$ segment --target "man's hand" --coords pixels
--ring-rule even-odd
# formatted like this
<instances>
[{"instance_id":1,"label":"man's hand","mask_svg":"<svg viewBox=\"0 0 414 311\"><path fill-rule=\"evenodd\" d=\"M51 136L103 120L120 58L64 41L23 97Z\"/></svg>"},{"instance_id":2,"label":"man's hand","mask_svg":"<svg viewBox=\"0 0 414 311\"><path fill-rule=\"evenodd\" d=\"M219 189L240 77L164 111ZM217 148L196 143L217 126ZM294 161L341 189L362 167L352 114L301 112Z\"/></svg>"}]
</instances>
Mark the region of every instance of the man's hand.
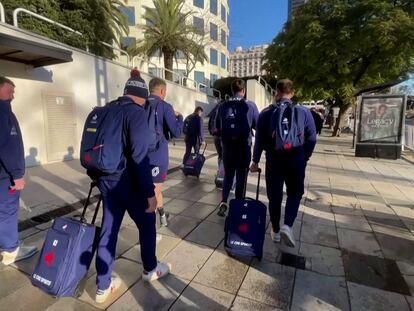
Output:
<instances>
[{"instance_id":1,"label":"man's hand","mask_svg":"<svg viewBox=\"0 0 414 311\"><path fill-rule=\"evenodd\" d=\"M19 191L23 190L25 186L25 182L24 178L22 178L14 180L14 186L11 186L10 189L14 190Z\"/></svg>"},{"instance_id":2,"label":"man's hand","mask_svg":"<svg viewBox=\"0 0 414 311\"><path fill-rule=\"evenodd\" d=\"M257 163L253 162L252 163L250 167L250 172L254 173L259 171L259 167Z\"/></svg>"},{"instance_id":3,"label":"man's hand","mask_svg":"<svg viewBox=\"0 0 414 311\"><path fill-rule=\"evenodd\" d=\"M156 196L152 196L154 197L148 198L148 208L144 211L147 213L154 213L156 211L157 207L157 201Z\"/></svg>"}]
</instances>

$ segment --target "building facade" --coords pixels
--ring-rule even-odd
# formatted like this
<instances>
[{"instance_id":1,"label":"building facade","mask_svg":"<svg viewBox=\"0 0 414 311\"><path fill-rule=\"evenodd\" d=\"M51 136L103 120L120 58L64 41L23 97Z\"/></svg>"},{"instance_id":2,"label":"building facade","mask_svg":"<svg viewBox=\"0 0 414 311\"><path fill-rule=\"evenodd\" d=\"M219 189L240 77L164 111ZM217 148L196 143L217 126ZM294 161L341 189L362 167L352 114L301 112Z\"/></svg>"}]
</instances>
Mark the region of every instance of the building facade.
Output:
<instances>
[{"instance_id":1,"label":"building facade","mask_svg":"<svg viewBox=\"0 0 414 311\"><path fill-rule=\"evenodd\" d=\"M291 19L292 15L294 10L309 1L307 0L288 0L288 19Z\"/></svg>"},{"instance_id":2,"label":"building facade","mask_svg":"<svg viewBox=\"0 0 414 311\"><path fill-rule=\"evenodd\" d=\"M260 45L258 46L254 46L248 49L244 50L240 47L237 47L235 51L230 54L230 72L231 76L238 77L258 76L267 74L265 71L261 69L264 62L264 59L268 45Z\"/></svg>"},{"instance_id":3,"label":"building facade","mask_svg":"<svg viewBox=\"0 0 414 311\"><path fill-rule=\"evenodd\" d=\"M213 85L214 81L218 79L229 75L229 5L228 0L185 0L184 10L195 12L190 21L194 26L204 31L204 36L198 36L197 40L205 46L205 52L209 59L203 64L197 63L194 69L188 74L188 78L192 79L208 87ZM124 37L121 41L124 49L144 39L144 36L141 25L146 23L144 16L146 8L154 8L153 0L129 0L127 3L127 8L123 10L128 19L130 30L128 37ZM174 61L174 72L181 75L186 75L188 67L182 53L178 52L176 56L177 61ZM163 56L160 53L150 58L150 64L148 68L149 73L155 75L157 68L164 68ZM174 75L174 80L179 79L179 75Z\"/></svg>"}]
</instances>

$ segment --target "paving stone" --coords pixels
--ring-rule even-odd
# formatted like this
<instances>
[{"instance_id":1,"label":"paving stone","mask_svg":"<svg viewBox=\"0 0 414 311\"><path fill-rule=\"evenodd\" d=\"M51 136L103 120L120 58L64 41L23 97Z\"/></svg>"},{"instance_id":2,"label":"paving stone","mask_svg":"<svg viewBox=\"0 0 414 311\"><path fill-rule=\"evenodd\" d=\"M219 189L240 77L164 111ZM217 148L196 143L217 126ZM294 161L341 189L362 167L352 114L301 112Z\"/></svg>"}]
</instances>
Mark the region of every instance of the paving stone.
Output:
<instances>
[{"instance_id":1,"label":"paving stone","mask_svg":"<svg viewBox=\"0 0 414 311\"><path fill-rule=\"evenodd\" d=\"M398 266L400 271L401 271L401 274L410 276L414 276L414 264L409 263L401 261L398 261L396 262Z\"/></svg>"},{"instance_id":2,"label":"paving stone","mask_svg":"<svg viewBox=\"0 0 414 311\"><path fill-rule=\"evenodd\" d=\"M88 279L86 283L85 290L79 299L101 309L104 309L108 307L113 303L127 291L129 287L140 279L143 271L143 267L139 264L122 258L115 261L113 274L119 277L122 281L121 287L110 296L105 303L101 304L97 304L95 301L96 287L96 275L92 276Z\"/></svg>"},{"instance_id":3,"label":"paving stone","mask_svg":"<svg viewBox=\"0 0 414 311\"><path fill-rule=\"evenodd\" d=\"M210 222L204 221L193 231L186 237L186 240L196 243L208 246L214 248L216 248L224 238L224 229L222 225Z\"/></svg>"},{"instance_id":4,"label":"paving stone","mask_svg":"<svg viewBox=\"0 0 414 311\"><path fill-rule=\"evenodd\" d=\"M122 227L118 235L117 247L116 252L116 256L119 256L124 253L139 242L139 235L138 230L136 227L126 226L127 227Z\"/></svg>"},{"instance_id":5,"label":"paving stone","mask_svg":"<svg viewBox=\"0 0 414 311\"><path fill-rule=\"evenodd\" d=\"M295 269L290 267L283 266L278 264L263 261L251 267L248 272L239 291L238 295L247 298L269 305L286 310L289 308L290 300L293 288Z\"/></svg>"},{"instance_id":6,"label":"paving stone","mask_svg":"<svg viewBox=\"0 0 414 311\"><path fill-rule=\"evenodd\" d=\"M167 254L179 244L181 240L180 239L165 235L162 235L162 237L161 241L157 242L156 249L156 253L158 260L162 260ZM133 246L133 247L123 254L121 256L130 260L135 261L139 263L142 263L141 255L140 244L138 244Z\"/></svg>"},{"instance_id":7,"label":"paving stone","mask_svg":"<svg viewBox=\"0 0 414 311\"><path fill-rule=\"evenodd\" d=\"M310 224L304 223L302 226L301 241L306 243L315 244L331 247L338 247L338 241L335 227L329 226L317 225L319 226L314 226Z\"/></svg>"},{"instance_id":8,"label":"paving stone","mask_svg":"<svg viewBox=\"0 0 414 311\"><path fill-rule=\"evenodd\" d=\"M330 277L307 271L298 270L296 273L296 278L292 306L292 310L349 310L349 307L347 291L345 279L341 277Z\"/></svg>"},{"instance_id":9,"label":"paving stone","mask_svg":"<svg viewBox=\"0 0 414 311\"><path fill-rule=\"evenodd\" d=\"M194 281L200 284L230 293L235 294L239 288L248 269L248 265L228 256L228 255L220 251L215 251L195 278Z\"/></svg>"},{"instance_id":10,"label":"paving stone","mask_svg":"<svg viewBox=\"0 0 414 311\"><path fill-rule=\"evenodd\" d=\"M211 248L185 241L183 241L175 247L165 258L164 261L169 262L172 266L172 274L183 279L192 280L199 271L203 266L209 257L213 252Z\"/></svg>"},{"instance_id":11,"label":"paving stone","mask_svg":"<svg viewBox=\"0 0 414 311\"><path fill-rule=\"evenodd\" d=\"M76 299L67 297L63 297L65 298L59 298L56 303L55 303L46 309L45 311L96 311L101 310L88 304Z\"/></svg>"},{"instance_id":12,"label":"paving stone","mask_svg":"<svg viewBox=\"0 0 414 311\"><path fill-rule=\"evenodd\" d=\"M315 272L330 276L344 276L345 274L342 260L341 253L338 249L305 243L302 243L299 252L299 254L304 256L309 259L310 265L310 269Z\"/></svg>"},{"instance_id":13,"label":"paving stone","mask_svg":"<svg viewBox=\"0 0 414 311\"><path fill-rule=\"evenodd\" d=\"M343 215L347 215L362 216L364 215L362 210L359 204L352 204L348 203L340 204L336 203L331 206L333 213Z\"/></svg>"},{"instance_id":14,"label":"paving stone","mask_svg":"<svg viewBox=\"0 0 414 311\"><path fill-rule=\"evenodd\" d=\"M404 296L396 293L390 292L385 291L374 288L356 284L348 281L348 288L350 296L351 306L351 310L366 311L388 311L393 310L404 311L408 311L410 310L407 302Z\"/></svg>"},{"instance_id":15,"label":"paving stone","mask_svg":"<svg viewBox=\"0 0 414 311\"><path fill-rule=\"evenodd\" d=\"M186 200L176 199L174 199L172 200L166 204L164 204L164 209L168 212L172 214L179 214L185 210L187 208L194 204L194 202Z\"/></svg>"},{"instance_id":16,"label":"paving stone","mask_svg":"<svg viewBox=\"0 0 414 311\"><path fill-rule=\"evenodd\" d=\"M180 215L194 218L202 220L209 216L216 208L216 206L200 203L195 203L195 204L185 209Z\"/></svg>"},{"instance_id":17,"label":"paving stone","mask_svg":"<svg viewBox=\"0 0 414 311\"><path fill-rule=\"evenodd\" d=\"M279 309L272 306L257 302L258 301L251 300L243 297L237 296L230 310L239 311L249 311L253 310L258 311L282 311L282 309Z\"/></svg>"},{"instance_id":18,"label":"paving stone","mask_svg":"<svg viewBox=\"0 0 414 311\"><path fill-rule=\"evenodd\" d=\"M29 283L29 277L23 273L14 268L9 266L5 266L1 265L0 268L0 299L1 299L23 287Z\"/></svg>"},{"instance_id":19,"label":"paving stone","mask_svg":"<svg viewBox=\"0 0 414 311\"><path fill-rule=\"evenodd\" d=\"M206 192L202 191L199 190L198 187L196 187L182 194L177 197L179 199L187 200L189 201L196 202L200 200L205 196Z\"/></svg>"},{"instance_id":20,"label":"paving stone","mask_svg":"<svg viewBox=\"0 0 414 311\"><path fill-rule=\"evenodd\" d=\"M408 296L406 296L406 298L411 310L414 310L414 297Z\"/></svg>"},{"instance_id":21,"label":"paving stone","mask_svg":"<svg viewBox=\"0 0 414 311\"><path fill-rule=\"evenodd\" d=\"M414 295L414 276L411 276L403 275L403 277L409 288L410 294L413 295Z\"/></svg>"},{"instance_id":22,"label":"paving stone","mask_svg":"<svg viewBox=\"0 0 414 311\"><path fill-rule=\"evenodd\" d=\"M0 311L28 311L26 310L35 311L43 311L58 300L44 293L39 289L31 285L28 281L25 286L19 288L15 291L7 296L1 299L0 307Z\"/></svg>"},{"instance_id":23,"label":"paving stone","mask_svg":"<svg viewBox=\"0 0 414 311\"><path fill-rule=\"evenodd\" d=\"M23 240L31 236L40 231L38 228L34 227L33 227L26 230L19 232L19 240Z\"/></svg>"},{"instance_id":24,"label":"paving stone","mask_svg":"<svg viewBox=\"0 0 414 311\"><path fill-rule=\"evenodd\" d=\"M180 279L173 275L167 275L167 276L159 280L149 283L145 282L141 280L131 288L119 299L106 310L110 311L137 311L144 310L142 311L153 310L168 310L187 285L188 281Z\"/></svg>"},{"instance_id":25,"label":"paving stone","mask_svg":"<svg viewBox=\"0 0 414 311\"><path fill-rule=\"evenodd\" d=\"M347 281L377 288L383 290L395 292L405 295L409 294L409 288L406 282L402 276L396 263L392 260L343 250L343 259L346 276Z\"/></svg>"},{"instance_id":26,"label":"paving stone","mask_svg":"<svg viewBox=\"0 0 414 311\"><path fill-rule=\"evenodd\" d=\"M338 228L342 228L361 231L372 232L372 229L370 225L364 216L360 216L342 215L339 214L335 215L335 221Z\"/></svg>"},{"instance_id":27,"label":"paving stone","mask_svg":"<svg viewBox=\"0 0 414 311\"><path fill-rule=\"evenodd\" d=\"M177 215L169 221L168 226L169 227L161 227L158 231L160 234L172 236L178 238L183 238L188 235L191 231L193 231L200 222L200 220L184 216L178 215Z\"/></svg>"},{"instance_id":28,"label":"paving stone","mask_svg":"<svg viewBox=\"0 0 414 311\"><path fill-rule=\"evenodd\" d=\"M340 247L348 250L374 256L383 257L380 246L379 246L377 241L373 233L362 232L345 229L338 228L338 235L339 243Z\"/></svg>"},{"instance_id":29,"label":"paving stone","mask_svg":"<svg viewBox=\"0 0 414 311\"><path fill-rule=\"evenodd\" d=\"M198 202L212 205L216 206L221 202L222 196L221 192L218 188L217 190L213 190L213 191L209 193L204 195Z\"/></svg>"},{"instance_id":30,"label":"paving stone","mask_svg":"<svg viewBox=\"0 0 414 311\"><path fill-rule=\"evenodd\" d=\"M306 208L304 214L303 218L303 222L309 224L316 226L322 225L331 226L335 226L335 220L334 215L332 212L328 211L329 212L323 211L314 210L311 208Z\"/></svg>"},{"instance_id":31,"label":"paving stone","mask_svg":"<svg viewBox=\"0 0 414 311\"><path fill-rule=\"evenodd\" d=\"M228 310L232 304L233 298L234 300L234 295L198 284L193 282L186 288L179 298L174 304L170 310L174 311L175 310Z\"/></svg>"}]
</instances>

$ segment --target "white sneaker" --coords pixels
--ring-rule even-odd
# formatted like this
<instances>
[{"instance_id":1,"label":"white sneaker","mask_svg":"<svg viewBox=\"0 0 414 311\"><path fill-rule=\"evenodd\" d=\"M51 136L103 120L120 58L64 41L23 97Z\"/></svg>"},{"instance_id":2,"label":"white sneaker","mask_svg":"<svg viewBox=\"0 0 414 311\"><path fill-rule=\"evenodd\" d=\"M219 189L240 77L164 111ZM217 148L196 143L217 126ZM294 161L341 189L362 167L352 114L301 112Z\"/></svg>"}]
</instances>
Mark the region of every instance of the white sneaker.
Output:
<instances>
[{"instance_id":1,"label":"white sneaker","mask_svg":"<svg viewBox=\"0 0 414 311\"><path fill-rule=\"evenodd\" d=\"M272 241L275 243L280 243L281 239L281 236L280 231L276 233L275 233L272 229L270 233Z\"/></svg>"},{"instance_id":2,"label":"white sneaker","mask_svg":"<svg viewBox=\"0 0 414 311\"><path fill-rule=\"evenodd\" d=\"M162 239L162 235L157 233L156 236L156 243L160 242Z\"/></svg>"},{"instance_id":3,"label":"white sneaker","mask_svg":"<svg viewBox=\"0 0 414 311\"><path fill-rule=\"evenodd\" d=\"M280 231L281 237L282 242L286 245L293 248L295 247L295 240L292 228L286 225L283 225Z\"/></svg>"},{"instance_id":4,"label":"white sneaker","mask_svg":"<svg viewBox=\"0 0 414 311\"><path fill-rule=\"evenodd\" d=\"M111 277L111 283L108 289L102 290L99 289L97 290L95 299L96 303L101 304L105 302L109 296L111 294L118 290L122 283L121 279L118 277Z\"/></svg>"},{"instance_id":5,"label":"white sneaker","mask_svg":"<svg viewBox=\"0 0 414 311\"><path fill-rule=\"evenodd\" d=\"M164 213L161 217L160 215L160 222L161 226L166 227L168 226L169 213L165 212Z\"/></svg>"},{"instance_id":6,"label":"white sneaker","mask_svg":"<svg viewBox=\"0 0 414 311\"><path fill-rule=\"evenodd\" d=\"M145 271L143 272L142 276L143 280L149 282L154 281L165 276L166 275L170 273L171 269L171 264L168 263L158 262L157 267L153 270L149 272Z\"/></svg>"},{"instance_id":7,"label":"white sneaker","mask_svg":"<svg viewBox=\"0 0 414 311\"><path fill-rule=\"evenodd\" d=\"M30 257L37 253L38 249L34 246L19 246L16 250L11 252L3 251L1 252L2 258L2 262L4 265L8 265L13 264L13 263Z\"/></svg>"}]
</instances>

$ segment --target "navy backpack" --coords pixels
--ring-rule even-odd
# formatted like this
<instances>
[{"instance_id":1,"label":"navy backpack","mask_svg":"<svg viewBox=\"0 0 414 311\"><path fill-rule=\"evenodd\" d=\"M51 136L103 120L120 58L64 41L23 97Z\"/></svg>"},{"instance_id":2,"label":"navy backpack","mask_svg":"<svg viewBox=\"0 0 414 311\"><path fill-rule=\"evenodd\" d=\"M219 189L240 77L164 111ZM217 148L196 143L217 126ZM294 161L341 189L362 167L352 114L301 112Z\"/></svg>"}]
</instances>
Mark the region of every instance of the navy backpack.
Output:
<instances>
[{"instance_id":1,"label":"navy backpack","mask_svg":"<svg viewBox=\"0 0 414 311\"><path fill-rule=\"evenodd\" d=\"M107 175L112 174L122 169L126 163L124 155L124 129L123 125L124 121L124 105L134 104L132 100L124 98L113 101L102 107L95 107L86 119L81 142L80 157L81 165L89 171L99 175Z\"/></svg>"},{"instance_id":2,"label":"navy backpack","mask_svg":"<svg viewBox=\"0 0 414 311\"><path fill-rule=\"evenodd\" d=\"M281 103L276 106L272 114L271 121L271 125L272 137L274 145L274 150L279 151L287 151L296 149L303 146L305 141L304 136L304 123L298 110L300 109L298 105L294 103L287 102ZM288 128L287 130L284 126L285 122ZM287 112L287 115L284 113Z\"/></svg>"},{"instance_id":3,"label":"navy backpack","mask_svg":"<svg viewBox=\"0 0 414 311\"><path fill-rule=\"evenodd\" d=\"M232 143L236 142L238 143L246 141L250 138L251 131L247 116L249 108L247 102L243 99L236 98L232 98L227 102L222 105L220 110L221 128L221 137L224 142L228 142Z\"/></svg>"}]
</instances>

